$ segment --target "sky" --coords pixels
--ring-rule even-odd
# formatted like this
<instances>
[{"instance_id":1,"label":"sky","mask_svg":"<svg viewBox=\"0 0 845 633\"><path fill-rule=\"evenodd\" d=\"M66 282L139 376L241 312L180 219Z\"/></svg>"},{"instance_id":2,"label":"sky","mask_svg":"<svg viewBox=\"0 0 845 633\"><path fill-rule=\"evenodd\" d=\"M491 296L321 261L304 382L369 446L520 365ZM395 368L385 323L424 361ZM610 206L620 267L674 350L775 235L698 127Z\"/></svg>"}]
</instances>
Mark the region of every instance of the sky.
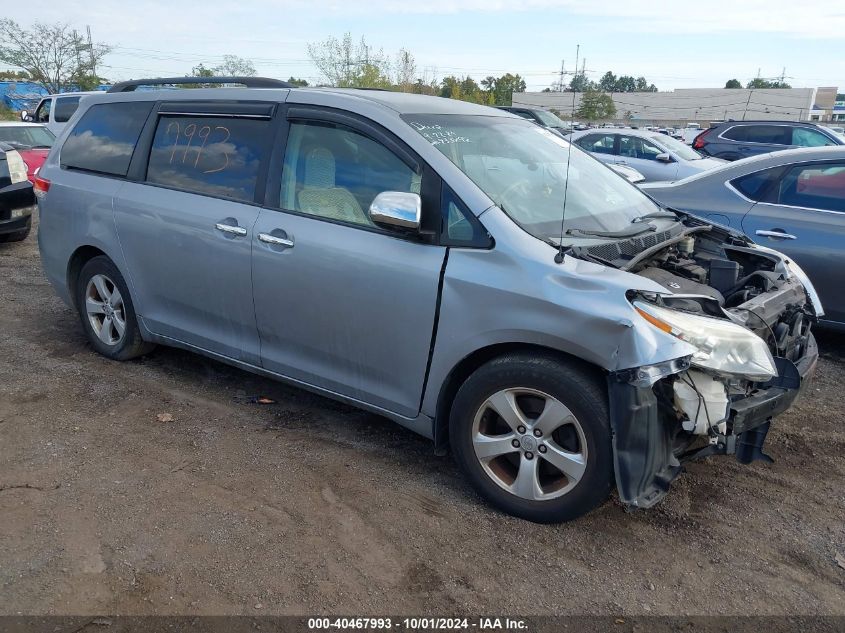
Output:
<instances>
[{"instance_id":1,"label":"sky","mask_svg":"<svg viewBox=\"0 0 845 633\"><path fill-rule=\"evenodd\" d=\"M372 50L381 49L393 58L402 47L413 53L419 74L429 79L453 75L479 78L510 72L524 76L529 90L541 90L557 81L562 62L568 71L574 70L577 46L590 79L598 80L605 71L645 77L661 89L722 87L727 79L737 78L744 84L756 75L771 78L784 74L793 87L837 86L845 93L845 4L831 0L717 0L691 3L636 0L369 0L364 2L323 0L66 0L38 4L38 11L23 10L28 3L14 3L21 13L9 16L26 28L34 21L67 23L81 30L90 25L93 39L115 47L97 72L111 80L188 74L198 62L212 68L227 53L251 59L260 75L285 79L295 75L316 84L321 77L307 56L307 45L350 32L356 41L363 36Z\"/></svg>"}]
</instances>

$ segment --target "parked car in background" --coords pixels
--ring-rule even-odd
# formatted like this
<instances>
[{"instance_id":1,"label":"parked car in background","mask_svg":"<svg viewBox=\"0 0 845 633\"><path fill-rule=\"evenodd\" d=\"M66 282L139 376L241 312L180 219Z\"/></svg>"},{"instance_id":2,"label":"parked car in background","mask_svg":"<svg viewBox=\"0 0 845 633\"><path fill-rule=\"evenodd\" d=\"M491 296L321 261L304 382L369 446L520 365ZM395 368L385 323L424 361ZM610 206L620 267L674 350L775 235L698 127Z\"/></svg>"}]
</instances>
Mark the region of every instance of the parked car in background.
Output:
<instances>
[{"instance_id":1,"label":"parked car in background","mask_svg":"<svg viewBox=\"0 0 845 633\"><path fill-rule=\"evenodd\" d=\"M756 242L778 250L793 258L808 274L819 293L828 325L845 329L845 188L845 146L780 151L728 164L718 169L670 184L643 185L644 191L662 204L741 231Z\"/></svg>"},{"instance_id":2,"label":"parked car in background","mask_svg":"<svg viewBox=\"0 0 845 633\"><path fill-rule=\"evenodd\" d=\"M24 122L31 122L43 124L57 137L77 109L81 98L90 94L96 94L100 91L90 91L88 92L60 93L49 95L41 99L34 111L30 112L25 110L21 112L21 117Z\"/></svg>"},{"instance_id":3,"label":"parked car in background","mask_svg":"<svg viewBox=\"0 0 845 633\"><path fill-rule=\"evenodd\" d=\"M606 163L611 169L624 177L633 184L637 184L645 181L645 177L640 172L633 168L625 165L610 163Z\"/></svg>"},{"instance_id":4,"label":"parked car in background","mask_svg":"<svg viewBox=\"0 0 845 633\"><path fill-rule=\"evenodd\" d=\"M638 130L614 129L597 131L575 132L570 136L574 143L605 163L632 167L642 174L647 182L662 181L672 181L720 166L725 161L704 157L682 142L667 135L652 131Z\"/></svg>"},{"instance_id":5,"label":"parked car in background","mask_svg":"<svg viewBox=\"0 0 845 633\"><path fill-rule=\"evenodd\" d=\"M26 165L17 150L11 145L0 142L0 243L20 241L26 238L30 231L32 213L35 206L35 199L32 185L27 179L27 170Z\"/></svg>"},{"instance_id":6,"label":"parked car in background","mask_svg":"<svg viewBox=\"0 0 845 633\"><path fill-rule=\"evenodd\" d=\"M541 126L561 135L566 135L572 131L569 122L565 122L554 114L546 110L526 108L517 106L496 106L496 108L506 111L531 121Z\"/></svg>"},{"instance_id":7,"label":"parked car in background","mask_svg":"<svg viewBox=\"0 0 845 633\"><path fill-rule=\"evenodd\" d=\"M243 78L248 88L130 91L146 83L174 83L173 79L117 83L108 94L88 98L34 180L40 208L39 244L44 273L61 297L76 310L91 347L108 358L122 361L148 353L155 343L186 348L381 414L451 450L468 479L485 498L509 513L540 522L572 519L603 503L615 484L626 507L649 507L662 498L686 461L710 454L734 454L741 463L759 459L772 417L789 408L819 357L811 330L814 291L801 272L776 253L755 248L744 237L690 216L666 212L640 191L554 133L512 114L462 101L387 91L300 88L261 78ZM769 340L785 318L791 321L787 340ZM763 289L768 273L785 279ZM796 309L810 316L802 323L792 323Z\"/></svg>"},{"instance_id":8,"label":"parked car in background","mask_svg":"<svg viewBox=\"0 0 845 633\"><path fill-rule=\"evenodd\" d=\"M753 121L727 121L719 124L704 131L694 139L692 147L702 154L730 161L775 151L799 147L814 147L836 145L845 145L845 140L822 126L807 122Z\"/></svg>"},{"instance_id":9,"label":"parked car in background","mask_svg":"<svg viewBox=\"0 0 845 633\"><path fill-rule=\"evenodd\" d=\"M55 139L55 135L51 132L44 125L33 123L0 121L0 142L7 143L17 150L27 167L27 177L32 183L35 172L44 162Z\"/></svg>"}]
</instances>

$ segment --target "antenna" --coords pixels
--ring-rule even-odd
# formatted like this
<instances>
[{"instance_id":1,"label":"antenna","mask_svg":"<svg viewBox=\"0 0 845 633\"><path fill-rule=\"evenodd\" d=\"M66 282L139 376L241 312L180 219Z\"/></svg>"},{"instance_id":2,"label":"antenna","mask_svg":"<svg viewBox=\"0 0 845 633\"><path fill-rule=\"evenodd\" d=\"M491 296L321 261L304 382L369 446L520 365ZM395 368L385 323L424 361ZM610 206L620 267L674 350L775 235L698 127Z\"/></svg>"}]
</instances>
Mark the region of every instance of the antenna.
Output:
<instances>
[{"instance_id":1,"label":"antenna","mask_svg":"<svg viewBox=\"0 0 845 633\"><path fill-rule=\"evenodd\" d=\"M571 137L571 133L574 132L575 98L577 82L573 89L572 104L570 118L570 138L568 140L568 151L563 205L560 230L559 249L554 259L555 263L560 264L564 261L564 255L563 242L565 215L569 181L569 173L571 161L572 146L573 140ZM580 43L576 48L576 57L575 66L577 78L577 72L580 50Z\"/></svg>"}]
</instances>

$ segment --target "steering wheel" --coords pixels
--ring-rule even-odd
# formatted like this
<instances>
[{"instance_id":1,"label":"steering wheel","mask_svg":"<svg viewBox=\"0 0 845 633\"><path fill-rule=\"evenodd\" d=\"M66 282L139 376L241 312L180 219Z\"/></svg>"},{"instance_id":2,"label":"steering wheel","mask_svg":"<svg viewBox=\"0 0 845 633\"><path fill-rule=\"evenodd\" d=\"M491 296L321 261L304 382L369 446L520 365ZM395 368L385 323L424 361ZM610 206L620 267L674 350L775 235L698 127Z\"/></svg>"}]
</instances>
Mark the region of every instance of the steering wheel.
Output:
<instances>
[{"instance_id":1,"label":"steering wheel","mask_svg":"<svg viewBox=\"0 0 845 633\"><path fill-rule=\"evenodd\" d=\"M526 197L531 194L529 188L530 182L526 179L522 179L510 185L499 194L499 197L502 204L506 209L521 206L519 205L512 205L508 204L508 197L518 192L518 190L522 198Z\"/></svg>"}]
</instances>

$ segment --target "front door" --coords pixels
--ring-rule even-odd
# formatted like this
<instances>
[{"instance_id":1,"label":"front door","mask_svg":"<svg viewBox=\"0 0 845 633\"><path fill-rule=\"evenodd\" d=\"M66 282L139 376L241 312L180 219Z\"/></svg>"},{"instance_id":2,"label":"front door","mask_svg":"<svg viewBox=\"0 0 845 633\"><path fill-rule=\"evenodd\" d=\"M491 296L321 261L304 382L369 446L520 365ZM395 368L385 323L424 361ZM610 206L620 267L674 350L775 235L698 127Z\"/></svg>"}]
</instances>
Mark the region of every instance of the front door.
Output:
<instances>
[{"instance_id":1,"label":"front door","mask_svg":"<svg viewBox=\"0 0 845 633\"><path fill-rule=\"evenodd\" d=\"M767 194L766 200L753 206L742 222L744 232L758 243L780 251L793 258L806 272L819 294L826 313L825 319L845 323L845 294L841 291L845 281L845 161L832 162L798 165L786 170Z\"/></svg>"},{"instance_id":2,"label":"front door","mask_svg":"<svg viewBox=\"0 0 845 633\"><path fill-rule=\"evenodd\" d=\"M262 364L266 369L410 418L418 414L435 322L439 281L446 248L422 242L417 236L381 229L371 222L368 207L380 191L421 192L421 169L387 147L380 138L348 126L302 119L290 123L278 199L272 202L280 210L262 210L253 233L253 274L255 313L261 341Z\"/></svg>"},{"instance_id":3,"label":"front door","mask_svg":"<svg viewBox=\"0 0 845 633\"><path fill-rule=\"evenodd\" d=\"M252 299L251 259L253 230L260 211L255 201L260 173L271 147L272 127L271 118L224 116L219 111L212 115L159 113L144 182L127 182L115 202L115 216L118 233L137 296L138 311L150 331L230 358L256 365L260 364L259 345Z\"/></svg>"},{"instance_id":4,"label":"front door","mask_svg":"<svg viewBox=\"0 0 845 633\"><path fill-rule=\"evenodd\" d=\"M642 173L646 180L650 182L675 181L678 171L678 165L677 161L666 162L658 160L656 157L667 152L648 140L638 136L621 135L619 139L619 150L618 163L629 166Z\"/></svg>"}]
</instances>

